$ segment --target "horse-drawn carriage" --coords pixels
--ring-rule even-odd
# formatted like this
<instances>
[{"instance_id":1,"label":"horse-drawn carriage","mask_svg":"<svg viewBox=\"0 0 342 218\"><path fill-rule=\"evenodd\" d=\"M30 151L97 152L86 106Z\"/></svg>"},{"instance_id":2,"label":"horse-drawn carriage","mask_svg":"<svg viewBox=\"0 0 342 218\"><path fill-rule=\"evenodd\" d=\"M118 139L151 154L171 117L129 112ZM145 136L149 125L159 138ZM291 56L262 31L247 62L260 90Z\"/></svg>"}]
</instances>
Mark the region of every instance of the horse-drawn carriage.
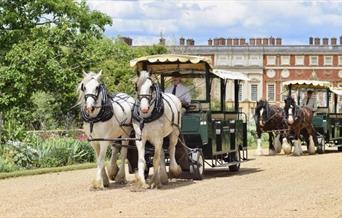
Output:
<instances>
[{"instance_id":1,"label":"horse-drawn carriage","mask_svg":"<svg viewBox=\"0 0 342 218\"><path fill-rule=\"evenodd\" d=\"M316 111L313 116L312 123L317 135L318 140L317 153L324 153L326 145L332 146L336 146L340 152L342 149L342 115L341 111L338 111L338 97L342 95L342 90L338 88L331 87L331 83L327 81L305 80L284 81L283 85L288 89L289 96L293 94L297 96L297 104L299 105L301 102L303 94L306 90L314 90L316 94L317 102L318 106Z\"/></svg>"},{"instance_id":2,"label":"horse-drawn carriage","mask_svg":"<svg viewBox=\"0 0 342 218\"><path fill-rule=\"evenodd\" d=\"M131 61L131 65L135 70L138 76L136 83L137 98L136 99L124 93L110 94L101 82L101 73L84 73L84 77L78 88L79 98L84 124L84 129L92 146L96 152L97 160L97 166L96 177L92 185L94 189L102 188L109 185L108 177L120 183L125 183L125 165L126 155L129 162L129 170L132 174L137 168L137 181L142 187L146 187L146 177L148 176L150 167L154 168L153 175L150 181L150 187L157 187L168 182L168 177L165 166L169 165L169 176L179 177L182 172L189 171L193 179L202 179L206 164L212 167L228 167L230 171L239 171L241 160L247 159L247 124L246 115L239 111L239 80L249 80L243 73L220 70L213 70L209 61L205 57L166 54L143 57ZM181 100L172 94L163 92L169 83L169 78L174 77L176 73L190 88L192 100L183 110ZM226 91L234 92L234 105L230 108L226 106ZM106 172L104 162L107 149L112 144L112 156ZM120 167L117 166L118 154L121 148L121 158ZM232 80L234 84L234 89L227 90L233 86L228 86L228 80Z\"/></svg>"},{"instance_id":3,"label":"horse-drawn carriage","mask_svg":"<svg viewBox=\"0 0 342 218\"><path fill-rule=\"evenodd\" d=\"M139 76L140 72L146 71L149 72L151 80L159 86L163 92L170 83L170 81L173 76L181 77L183 83L189 87L189 91L192 97L191 103L187 107L182 109L180 136L176 148L176 160L180 165L183 172L189 171L193 179L202 179L206 164L211 167L228 167L230 171L238 171L240 167L240 162L247 159L247 126L246 115L239 111L239 80L249 80L244 74L236 72L233 73L225 70L213 70L209 60L205 57L165 54L167 55L156 55L138 58L131 61L131 65ZM145 159L146 163L145 176L148 174L149 170L153 163L154 146L147 142L145 148ZM130 164L130 172L137 168L137 155L135 149L129 149L128 156ZM234 91L234 104L231 109L226 106L226 91ZM163 144L163 148L165 155L166 164L169 164L169 154L166 148L168 147L169 141L164 139ZM234 90L227 89L228 80L234 81ZM147 97L144 94L141 98Z\"/></svg>"}]
</instances>

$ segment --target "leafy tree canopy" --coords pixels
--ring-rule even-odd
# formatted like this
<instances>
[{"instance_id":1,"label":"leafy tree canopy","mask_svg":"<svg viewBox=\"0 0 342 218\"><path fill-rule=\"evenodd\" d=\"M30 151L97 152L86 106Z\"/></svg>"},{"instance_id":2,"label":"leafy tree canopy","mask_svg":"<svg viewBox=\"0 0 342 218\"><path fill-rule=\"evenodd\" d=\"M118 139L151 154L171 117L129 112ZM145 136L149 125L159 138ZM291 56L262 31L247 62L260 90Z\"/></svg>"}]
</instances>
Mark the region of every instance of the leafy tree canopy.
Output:
<instances>
[{"instance_id":1,"label":"leafy tree canopy","mask_svg":"<svg viewBox=\"0 0 342 218\"><path fill-rule=\"evenodd\" d=\"M51 118L57 119L61 125L66 120L70 120L70 116L74 118L79 114L78 109L70 110L76 101L75 87L82 78L82 71L103 69L103 81L111 91L133 92L132 83L133 73L129 66L129 60L144 55L166 53L165 47L157 46L133 48L118 40L108 39L102 35L106 25L111 25L111 18L97 11L90 10L84 1L78 2L70 0L0 0L0 60L0 113L4 114L5 119L13 119L22 123L27 127L33 128L32 120L50 120L45 123L52 123ZM53 110L44 110L52 114L41 117L37 111L40 104L46 108L50 107L39 102L35 93L40 93L38 97L50 96L48 100L53 106Z\"/></svg>"}]
</instances>

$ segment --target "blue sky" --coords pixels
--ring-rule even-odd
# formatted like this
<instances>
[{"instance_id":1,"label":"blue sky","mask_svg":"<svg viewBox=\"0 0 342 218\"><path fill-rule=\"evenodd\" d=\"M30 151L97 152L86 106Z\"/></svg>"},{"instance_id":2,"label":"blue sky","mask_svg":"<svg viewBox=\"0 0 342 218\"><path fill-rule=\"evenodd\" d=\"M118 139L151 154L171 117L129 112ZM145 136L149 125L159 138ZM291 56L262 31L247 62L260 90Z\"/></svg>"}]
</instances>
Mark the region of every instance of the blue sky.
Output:
<instances>
[{"instance_id":1,"label":"blue sky","mask_svg":"<svg viewBox=\"0 0 342 218\"><path fill-rule=\"evenodd\" d=\"M101 11L112 17L114 25L107 27L105 34L113 38L118 35L132 37L134 45L149 44L157 43L161 32L166 39L168 44L176 44L181 36L185 38L193 38L196 44L207 44L208 38L222 37L229 38L242 37L246 38L257 37L279 37L283 38L283 44L308 44L308 39L310 36L319 37L335 37L339 38L342 34L342 1L302 1L290 0L286 1L282 0L254 1L243 0L239 1L217 0L200 0L196 1L190 0L151 0L129 1L95 0L87 0L89 8Z\"/></svg>"}]
</instances>

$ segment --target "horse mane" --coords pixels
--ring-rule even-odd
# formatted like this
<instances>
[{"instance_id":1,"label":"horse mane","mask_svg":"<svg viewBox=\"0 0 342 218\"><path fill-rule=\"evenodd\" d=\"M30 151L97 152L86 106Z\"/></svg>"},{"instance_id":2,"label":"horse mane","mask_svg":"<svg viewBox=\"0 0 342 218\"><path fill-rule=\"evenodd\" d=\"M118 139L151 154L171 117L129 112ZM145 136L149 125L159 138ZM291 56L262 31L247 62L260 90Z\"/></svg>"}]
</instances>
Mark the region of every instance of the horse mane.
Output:
<instances>
[{"instance_id":1,"label":"horse mane","mask_svg":"<svg viewBox=\"0 0 342 218\"><path fill-rule=\"evenodd\" d=\"M142 85L150 76L148 71L142 71L141 70L140 75L136 83L137 85L138 90Z\"/></svg>"},{"instance_id":2,"label":"horse mane","mask_svg":"<svg viewBox=\"0 0 342 218\"><path fill-rule=\"evenodd\" d=\"M90 71L89 73L83 73L84 77L81 82L77 85L77 89L76 90L78 94L78 96L76 105L81 105L83 102L84 97L84 93L81 89L82 85L86 84L92 80L92 79L96 79L98 82L97 74L94 72Z\"/></svg>"}]
</instances>

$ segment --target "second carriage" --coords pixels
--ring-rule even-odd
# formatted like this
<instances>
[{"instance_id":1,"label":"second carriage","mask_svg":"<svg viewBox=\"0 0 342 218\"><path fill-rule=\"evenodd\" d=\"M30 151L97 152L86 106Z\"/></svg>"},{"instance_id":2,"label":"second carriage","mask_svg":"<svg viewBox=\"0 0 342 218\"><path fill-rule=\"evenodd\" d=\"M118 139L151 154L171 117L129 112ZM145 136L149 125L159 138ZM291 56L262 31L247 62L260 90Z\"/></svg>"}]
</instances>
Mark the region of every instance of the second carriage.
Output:
<instances>
[{"instance_id":1,"label":"second carriage","mask_svg":"<svg viewBox=\"0 0 342 218\"><path fill-rule=\"evenodd\" d=\"M318 139L317 153L324 153L325 151L326 145L336 147L340 151L342 151L342 109L338 106L342 107L338 103L338 98L341 98L342 94L342 88L337 88L331 87L331 83L327 81L307 80L293 80L282 83L288 90L290 95L297 95L297 104L300 105L304 91L309 90L313 90L316 92L316 96L318 105L317 110L314 114L313 119L313 125L316 131Z\"/></svg>"}]
</instances>

